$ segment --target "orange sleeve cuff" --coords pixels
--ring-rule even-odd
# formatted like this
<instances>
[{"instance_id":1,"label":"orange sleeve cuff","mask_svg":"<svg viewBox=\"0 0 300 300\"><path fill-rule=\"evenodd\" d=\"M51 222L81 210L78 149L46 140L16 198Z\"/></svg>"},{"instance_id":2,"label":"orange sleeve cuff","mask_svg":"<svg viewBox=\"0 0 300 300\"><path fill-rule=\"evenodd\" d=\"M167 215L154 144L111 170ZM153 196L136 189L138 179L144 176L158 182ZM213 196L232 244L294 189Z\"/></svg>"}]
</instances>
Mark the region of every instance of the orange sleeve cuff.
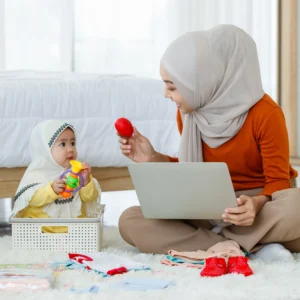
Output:
<instances>
[{"instance_id":1,"label":"orange sleeve cuff","mask_svg":"<svg viewBox=\"0 0 300 300\"><path fill-rule=\"evenodd\" d=\"M178 162L179 161L178 158L169 156L167 156L171 163L172 162Z\"/></svg>"},{"instance_id":2,"label":"orange sleeve cuff","mask_svg":"<svg viewBox=\"0 0 300 300\"><path fill-rule=\"evenodd\" d=\"M261 195L272 196L273 193L277 191L286 189L290 188L290 181L280 180L282 181L271 182L266 184L263 190L260 194Z\"/></svg>"}]
</instances>

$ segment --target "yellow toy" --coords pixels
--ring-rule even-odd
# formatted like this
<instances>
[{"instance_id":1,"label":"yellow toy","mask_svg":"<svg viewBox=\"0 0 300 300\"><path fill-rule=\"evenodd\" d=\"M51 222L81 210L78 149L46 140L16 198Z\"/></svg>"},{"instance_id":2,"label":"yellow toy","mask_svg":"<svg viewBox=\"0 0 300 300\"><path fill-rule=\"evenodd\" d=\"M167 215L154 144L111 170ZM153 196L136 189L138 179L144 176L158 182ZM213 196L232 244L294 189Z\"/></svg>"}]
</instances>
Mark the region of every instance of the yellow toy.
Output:
<instances>
[{"instance_id":1,"label":"yellow toy","mask_svg":"<svg viewBox=\"0 0 300 300\"><path fill-rule=\"evenodd\" d=\"M72 167L61 174L60 179L62 179L66 173L70 173L66 179L66 185L65 189L61 194L63 198L69 198L73 195L71 194L79 191L82 187L84 183L84 180L80 172L80 171L84 169L81 162L75 160L71 160L70 163Z\"/></svg>"}]
</instances>

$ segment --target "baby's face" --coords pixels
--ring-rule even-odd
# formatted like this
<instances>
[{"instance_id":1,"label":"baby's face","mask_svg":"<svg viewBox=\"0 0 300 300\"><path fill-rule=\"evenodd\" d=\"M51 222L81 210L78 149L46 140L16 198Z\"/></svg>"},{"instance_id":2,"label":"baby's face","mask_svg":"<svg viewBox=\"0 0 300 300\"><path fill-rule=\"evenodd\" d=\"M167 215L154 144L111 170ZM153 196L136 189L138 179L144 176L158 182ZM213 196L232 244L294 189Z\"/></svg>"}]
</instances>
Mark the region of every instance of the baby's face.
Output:
<instances>
[{"instance_id":1,"label":"baby's face","mask_svg":"<svg viewBox=\"0 0 300 300\"><path fill-rule=\"evenodd\" d=\"M57 139L51 150L52 155L55 161L60 165L65 168L69 168L70 166L70 160L76 160L77 156L76 142L74 133L70 128L66 128L60 135Z\"/></svg>"}]
</instances>

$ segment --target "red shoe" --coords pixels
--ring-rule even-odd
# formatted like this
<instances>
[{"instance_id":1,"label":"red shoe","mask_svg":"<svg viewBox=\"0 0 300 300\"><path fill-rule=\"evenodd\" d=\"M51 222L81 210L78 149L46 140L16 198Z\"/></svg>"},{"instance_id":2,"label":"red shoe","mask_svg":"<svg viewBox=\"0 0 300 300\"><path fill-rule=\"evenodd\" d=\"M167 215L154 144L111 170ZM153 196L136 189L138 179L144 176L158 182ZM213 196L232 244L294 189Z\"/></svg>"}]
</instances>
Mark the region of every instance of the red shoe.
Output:
<instances>
[{"instance_id":1,"label":"red shoe","mask_svg":"<svg viewBox=\"0 0 300 300\"><path fill-rule=\"evenodd\" d=\"M205 265L204 269L200 272L200 276L207 277L215 277L225 275L227 272L226 262L224 258L213 257L205 259Z\"/></svg>"},{"instance_id":2,"label":"red shoe","mask_svg":"<svg viewBox=\"0 0 300 300\"><path fill-rule=\"evenodd\" d=\"M234 273L239 274L243 274L241 275L248 276L253 275L253 272L248 263L248 259L246 257L240 256L236 256L238 257L230 257L228 260L228 273L230 274Z\"/></svg>"}]
</instances>

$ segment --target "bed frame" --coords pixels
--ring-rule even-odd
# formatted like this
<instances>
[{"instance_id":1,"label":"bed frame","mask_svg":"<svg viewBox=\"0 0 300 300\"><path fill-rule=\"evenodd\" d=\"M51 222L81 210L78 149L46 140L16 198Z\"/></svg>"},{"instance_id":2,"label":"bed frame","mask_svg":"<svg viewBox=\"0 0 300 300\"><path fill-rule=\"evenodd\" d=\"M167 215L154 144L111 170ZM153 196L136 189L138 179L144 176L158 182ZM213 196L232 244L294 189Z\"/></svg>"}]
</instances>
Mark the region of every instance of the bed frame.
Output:
<instances>
[{"instance_id":1,"label":"bed frame","mask_svg":"<svg viewBox=\"0 0 300 300\"><path fill-rule=\"evenodd\" d=\"M132 181L127 167L123 167L119 168L115 167L107 167L99 168L93 167L92 172L93 176L99 181L102 191L111 191L130 190L134 189ZM0 198L12 198L15 194L20 181L26 169L26 167L22 168L0 168Z\"/></svg>"},{"instance_id":2,"label":"bed frame","mask_svg":"<svg viewBox=\"0 0 300 300\"><path fill-rule=\"evenodd\" d=\"M99 181L102 191L110 191L133 190L134 188L132 181L127 167L107 167L99 168L93 167L92 172L93 176ZM15 194L20 181L27 167L21 168L0 168L0 198L12 198ZM292 186L296 186L296 182L295 179L292 183Z\"/></svg>"}]
</instances>

